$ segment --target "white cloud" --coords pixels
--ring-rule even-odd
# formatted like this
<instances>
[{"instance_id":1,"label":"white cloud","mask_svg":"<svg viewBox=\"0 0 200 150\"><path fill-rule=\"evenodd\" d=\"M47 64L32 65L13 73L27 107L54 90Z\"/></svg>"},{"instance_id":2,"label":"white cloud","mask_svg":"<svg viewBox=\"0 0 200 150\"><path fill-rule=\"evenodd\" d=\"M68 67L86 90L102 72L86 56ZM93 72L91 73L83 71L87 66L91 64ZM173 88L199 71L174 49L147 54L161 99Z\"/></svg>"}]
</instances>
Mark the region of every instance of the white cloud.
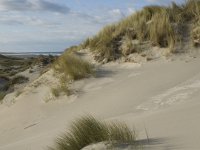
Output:
<instances>
[{"instance_id":1,"label":"white cloud","mask_svg":"<svg viewBox=\"0 0 200 150\"><path fill-rule=\"evenodd\" d=\"M71 10L66 6L56 2L56 0L0 0L0 44L0 49L16 49L20 49L20 47L27 50L29 46L32 49L38 48L43 45L47 48L49 44L55 44L58 49L64 47L81 41L87 37L95 34L105 25L110 23L115 22L127 15L127 11L133 12L129 9L124 11L118 8L109 10L108 8L98 11L101 13L94 13L94 15L91 11Z\"/></svg>"},{"instance_id":2,"label":"white cloud","mask_svg":"<svg viewBox=\"0 0 200 150\"><path fill-rule=\"evenodd\" d=\"M110 11L109 10L110 15L112 15L114 17L124 17L124 16L123 12L119 9L114 9Z\"/></svg>"},{"instance_id":3,"label":"white cloud","mask_svg":"<svg viewBox=\"0 0 200 150\"><path fill-rule=\"evenodd\" d=\"M45 11L61 13L68 13L70 11L69 7L57 4L50 1L44 0L1 0L0 3L0 11Z\"/></svg>"},{"instance_id":4,"label":"white cloud","mask_svg":"<svg viewBox=\"0 0 200 150\"><path fill-rule=\"evenodd\" d=\"M135 13L136 10L133 8L128 8L127 15L129 15Z\"/></svg>"}]
</instances>

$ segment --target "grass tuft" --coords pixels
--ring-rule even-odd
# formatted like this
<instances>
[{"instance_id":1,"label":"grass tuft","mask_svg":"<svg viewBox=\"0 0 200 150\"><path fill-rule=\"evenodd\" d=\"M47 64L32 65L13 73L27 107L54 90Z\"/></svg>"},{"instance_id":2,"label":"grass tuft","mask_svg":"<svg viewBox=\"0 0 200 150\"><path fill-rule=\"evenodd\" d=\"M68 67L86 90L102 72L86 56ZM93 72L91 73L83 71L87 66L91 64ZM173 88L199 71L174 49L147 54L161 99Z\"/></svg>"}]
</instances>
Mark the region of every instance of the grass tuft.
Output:
<instances>
[{"instance_id":1,"label":"grass tuft","mask_svg":"<svg viewBox=\"0 0 200 150\"><path fill-rule=\"evenodd\" d=\"M0 104L6 95L6 92L0 92Z\"/></svg>"},{"instance_id":2,"label":"grass tuft","mask_svg":"<svg viewBox=\"0 0 200 150\"><path fill-rule=\"evenodd\" d=\"M70 85L73 81L78 80L92 76L94 73L94 67L88 62L80 58L74 54L70 51L71 52L66 52L61 56L60 56L58 60L54 63L53 68L59 75L60 80L60 84L58 87L54 88L51 89L52 94L56 97L59 97L60 93L64 93L68 95L69 96L72 92L69 88L69 83Z\"/></svg>"},{"instance_id":3,"label":"grass tuft","mask_svg":"<svg viewBox=\"0 0 200 150\"><path fill-rule=\"evenodd\" d=\"M136 139L136 137L135 132L130 129L126 124L120 122L116 123L114 122L110 124L109 124L108 128L109 132L109 135L110 141L116 143L114 142L121 143L131 143L135 141Z\"/></svg>"},{"instance_id":4,"label":"grass tuft","mask_svg":"<svg viewBox=\"0 0 200 150\"><path fill-rule=\"evenodd\" d=\"M65 53L56 61L54 65L54 69L61 74L62 74L63 79L67 80L65 81L73 80L77 80L88 77L93 74L93 67L90 63L85 61L78 57L72 54Z\"/></svg>"},{"instance_id":5,"label":"grass tuft","mask_svg":"<svg viewBox=\"0 0 200 150\"><path fill-rule=\"evenodd\" d=\"M112 123L108 124L104 122L98 120L91 116L87 116L79 119L72 123L70 130L59 138L57 139L55 148L51 148L51 150L79 150L91 144L102 142L117 143L133 143L135 140L135 133L131 131L126 124L122 123Z\"/></svg>"},{"instance_id":6,"label":"grass tuft","mask_svg":"<svg viewBox=\"0 0 200 150\"><path fill-rule=\"evenodd\" d=\"M62 93L66 94L67 96L71 95L72 92L69 88L67 83L61 83L60 85L54 88L51 88L51 92L54 97L58 98L61 94Z\"/></svg>"}]
</instances>

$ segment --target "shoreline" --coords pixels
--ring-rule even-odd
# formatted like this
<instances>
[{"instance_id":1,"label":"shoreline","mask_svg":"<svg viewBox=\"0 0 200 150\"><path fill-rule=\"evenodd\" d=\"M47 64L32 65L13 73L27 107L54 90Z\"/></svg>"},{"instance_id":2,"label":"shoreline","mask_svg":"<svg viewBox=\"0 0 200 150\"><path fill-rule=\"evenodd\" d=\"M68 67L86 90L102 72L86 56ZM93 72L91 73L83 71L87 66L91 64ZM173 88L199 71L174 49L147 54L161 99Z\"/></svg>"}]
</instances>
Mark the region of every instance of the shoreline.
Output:
<instances>
[{"instance_id":1,"label":"shoreline","mask_svg":"<svg viewBox=\"0 0 200 150\"><path fill-rule=\"evenodd\" d=\"M17 53L13 52L0 52L0 55L12 57L21 57L19 58L26 57L26 58L29 57L30 58L31 57L46 56L59 56L64 52L21 52Z\"/></svg>"}]
</instances>

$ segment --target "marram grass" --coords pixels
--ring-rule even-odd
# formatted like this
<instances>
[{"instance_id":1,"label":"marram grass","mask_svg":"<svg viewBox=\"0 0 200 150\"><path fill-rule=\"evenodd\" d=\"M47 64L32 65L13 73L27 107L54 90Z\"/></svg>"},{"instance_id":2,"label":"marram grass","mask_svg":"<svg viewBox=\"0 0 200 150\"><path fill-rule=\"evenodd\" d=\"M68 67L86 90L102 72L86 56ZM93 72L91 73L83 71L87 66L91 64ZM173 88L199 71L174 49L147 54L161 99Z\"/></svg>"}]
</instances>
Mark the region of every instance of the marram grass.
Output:
<instances>
[{"instance_id":1,"label":"marram grass","mask_svg":"<svg viewBox=\"0 0 200 150\"><path fill-rule=\"evenodd\" d=\"M73 82L72 81L78 80L92 76L94 73L94 69L93 65L77 56L76 57L72 50L67 52L66 51L63 55L59 57L55 63L54 62L53 68L56 72L58 75L60 79L60 85L51 89L51 93L52 93L54 97L59 97L61 93L63 93L69 96L70 94L71 96L72 92L69 87L69 84Z\"/></svg>"},{"instance_id":2,"label":"marram grass","mask_svg":"<svg viewBox=\"0 0 200 150\"><path fill-rule=\"evenodd\" d=\"M57 139L55 146L55 148L50 148L50 150L80 150L85 147L89 145L101 142L108 142L111 144L129 143L133 144L135 140L136 139L135 134L126 124L117 122L118 123L106 123L98 120L91 116L87 116L79 119L72 123L70 130Z\"/></svg>"},{"instance_id":3,"label":"marram grass","mask_svg":"<svg viewBox=\"0 0 200 150\"><path fill-rule=\"evenodd\" d=\"M170 22L169 16L166 10L164 10L160 12L155 14L152 18L151 21L148 26L149 30L149 38L153 45L157 45L161 47L170 47L170 48L174 47L175 41L176 43L176 38L177 38L174 30L173 29L172 24Z\"/></svg>"},{"instance_id":4,"label":"marram grass","mask_svg":"<svg viewBox=\"0 0 200 150\"><path fill-rule=\"evenodd\" d=\"M78 57L73 54L68 53L64 53L55 63L54 65L54 69L58 72L63 75L64 78L66 78L66 80L77 80L90 76L92 73L93 75L93 66L88 62Z\"/></svg>"},{"instance_id":5,"label":"marram grass","mask_svg":"<svg viewBox=\"0 0 200 150\"><path fill-rule=\"evenodd\" d=\"M107 61L111 61L115 60L124 55L124 51L135 53L139 51L134 51L132 45L131 47L131 42L127 41L127 45L130 45L130 50L127 50L127 46L125 46L126 50L122 49L123 40L125 36L129 36L129 40L139 40L141 44L146 41L152 43L152 46L156 46L168 48L174 51L170 51L175 53L177 44L182 44L183 35L179 33L180 29L182 32L182 26L190 24L195 24L200 18L200 0L188 0L183 4L176 4L174 1L169 7L163 6L148 6L143 8L142 10L138 11L117 23L109 25L104 28L96 35L86 40L81 44L83 48L88 48L96 55L95 59L98 61L102 61L106 59ZM196 37L194 31L193 34L190 38L190 40L195 40L192 38Z\"/></svg>"}]
</instances>

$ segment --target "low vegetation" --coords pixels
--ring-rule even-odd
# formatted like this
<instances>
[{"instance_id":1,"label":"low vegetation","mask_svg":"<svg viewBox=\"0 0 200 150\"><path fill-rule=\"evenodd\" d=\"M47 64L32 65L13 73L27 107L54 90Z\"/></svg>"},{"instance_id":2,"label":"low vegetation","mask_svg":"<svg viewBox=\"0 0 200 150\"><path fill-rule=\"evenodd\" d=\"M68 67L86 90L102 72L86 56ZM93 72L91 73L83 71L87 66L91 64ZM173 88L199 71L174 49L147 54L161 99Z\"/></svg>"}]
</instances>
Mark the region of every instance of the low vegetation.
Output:
<instances>
[{"instance_id":1,"label":"low vegetation","mask_svg":"<svg viewBox=\"0 0 200 150\"><path fill-rule=\"evenodd\" d=\"M9 77L15 76L17 73L22 72L35 65L41 65L43 67L47 66L55 61L57 57L53 56L46 56L30 57L24 58L16 57L12 57L8 56L0 55L0 76L4 76Z\"/></svg>"},{"instance_id":2,"label":"low vegetation","mask_svg":"<svg viewBox=\"0 0 200 150\"><path fill-rule=\"evenodd\" d=\"M12 85L25 83L29 81L30 80L26 77L21 75L16 75L18 76L15 76L11 79L10 84Z\"/></svg>"},{"instance_id":3,"label":"low vegetation","mask_svg":"<svg viewBox=\"0 0 200 150\"><path fill-rule=\"evenodd\" d=\"M4 76L1 76L0 74L0 91L7 91L9 89L10 83L10 79L8 77Z\"/></svg>"},{"instance_id":4,"label":"low vegetation","mask_svg":"<svg viewBox=\"0 0 200 150\"><path fill-rule=\"evenodd\" d=\"M126 144L124 143L134 144L134 143L136 139L134 131L131 130L126 124L122 123L106 123L98 120L91 116L87 116L79 119L72 123L70 130L59 138L57 139L56 143L55 148L50 148L50 150L80 150L85 147L91 144L93 144L101 142L108 142L111 144Z\"/></svg>"},{"instance_id":5,"label":"low vegetation","mask_svg":"<svg viewBox=\"0 0 200 150\"><path fill-rule=\"evenodd\" d=\"M74 51L87 48L91 50L95 55L95 59L98 61L102 61L106 62L115 60L123 56L129 55L131 53L140 53L147 49L142 48L143 43L149 42L152 46L156 46L170 49L172 53L176 51L176 47L180 44L182 44L182 40L186 37L183 36L191 36L187 42L193 42L195 46L199 46L199 31L199 24L197 23L200 18L200 1L194 0L188 0L183 4L179 5L174 2L168 7L162 6L148 6L115 24L109 25L104 28L96 35L87 39L82 43L78 46L74 46L68 50ZM183 30L183 28L187 28L187 30ZM139 41L136 45L135 41ZM188 34L184 33L188 31Z\"/></svg>"},{"instance_id":6,"label":"low vegetation","mask_svg":"<svg viewBox=\"0 0 200 150\"><path fill-rule=\"evenodd\" d=\"M23 76L14 76L13 78L9 78L4 76L0 76L0 100L1 102L6 95L7 94L13 91L14 89L14 85L19 84L25 83L28 82L29 79L27 77ZM16 98L17 97L21 94L19 90L16 94Z\"/></svg>"},{"instance_id":7,"label":"low vegetation","mask_svg":"<svg viewBox=\"0 0 200 150\"><path fill-rule=\"evenodd\" d=\"M30 59L25 59L13 57L9 57L1 55L0 56L0 75L9 77L14 76L14 75L27 69L31 66L32 62L32 60Z\"/></svg>"},{"instance_id":8,"label":"low vegetation","mask_svg":"<svg viewBox=\"0 0 200 150\"><path fill-rule=\"evenodd\" d=\"M55 56L43 56L20 58L22 57L5 56L0 54L0 90L1 94L0 98L3 99L5 95L13 91L14 89L14 85L18 84L22 84L27 82L30 80L26 77L21 75L16 75L19 73L24 71L28 69L30 69L29 73L33 73L32 68L36 65L40 67L41 71L45 71L48 70L48 66L49 66L55 61L57 57Z\"/></svg>"},{"instance_id":9,"label":"low vegetation","mask_svg":"<svg viewBox=\"0 0 200 150\"><path fill-rule=\"evenodd\" d=\"M62 74L62 77L65 78L66 81L75 80L77 80L88 77L89 76L92 74L93 74L93 67L90 63L85 61L78 57L72 54L65 53L55 62L54 67L54 69L61 74Z\"/></svg>"},{"instance_id":10,"label":"low vegetation","mask_svg":"<svg viewBox=\"0 0 200 150\"><path fill-rule=\"evenodd\" d=\"M72 53L66 52L54 63L53 67L57 74L59 74L60 81L60 85L56 88L53 88L51 91L54 96L57 97L59 96L61 92L65 93L68 95L72 94L69 88L69 84L76 80L78 80L92 76L94 73L94 67L88 62L80 58L74 54Z\"/></svg>"},{"instance_id":11,"label":"low vegetation","mask_svg":"<svg viewBox=\"0 0 200 150\"><path fill-rule=\"evenodd\" d=\"M6 93L4 92L0 92L0 104L6 95Z\"/></svg>"}]
</instances>

